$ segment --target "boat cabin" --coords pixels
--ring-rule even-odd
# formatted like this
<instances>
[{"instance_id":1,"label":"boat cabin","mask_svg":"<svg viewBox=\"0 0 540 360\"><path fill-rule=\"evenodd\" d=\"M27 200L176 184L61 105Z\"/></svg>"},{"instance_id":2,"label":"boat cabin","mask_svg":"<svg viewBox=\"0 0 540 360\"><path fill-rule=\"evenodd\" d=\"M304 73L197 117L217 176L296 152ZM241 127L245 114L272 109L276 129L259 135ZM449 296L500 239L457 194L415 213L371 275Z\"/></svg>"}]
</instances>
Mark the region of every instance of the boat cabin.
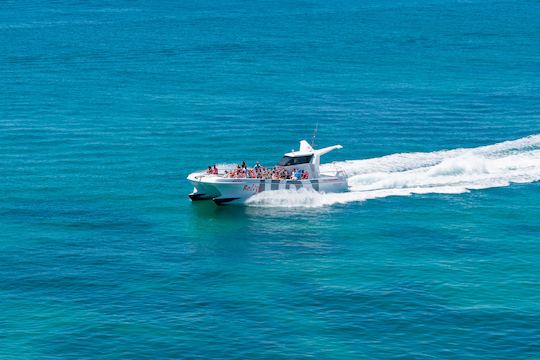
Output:
<instances>
[{"instance_id":1,"label":"boat cabin","mask_svg":"<svg viewBox=\"0 0 540 360\"><path fill-rule=\"evenodd\" d=\"M342 145L336 145L317 150L313 149L311 145L304 140L300 142L300 150L284 154L283 158L276 164L277 167L284 168L288 171L295 169L308 171L310 178L319 177L320 156L329 152L335 149L341 149Z\"/></svg>"}]
</instances>

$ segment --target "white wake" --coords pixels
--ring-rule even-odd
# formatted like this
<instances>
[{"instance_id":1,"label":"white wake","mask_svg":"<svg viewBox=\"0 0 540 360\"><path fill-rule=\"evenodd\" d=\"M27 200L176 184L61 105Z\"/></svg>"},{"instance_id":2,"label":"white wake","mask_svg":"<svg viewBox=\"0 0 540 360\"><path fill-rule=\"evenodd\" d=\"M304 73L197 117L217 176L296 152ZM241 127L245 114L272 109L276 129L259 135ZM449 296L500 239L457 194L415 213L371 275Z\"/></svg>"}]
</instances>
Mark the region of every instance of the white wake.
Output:
<instances>
[{"instance_id":1,"label":"white wake","mask_svg":"<svg viewBox=\"0 0 540 360\"><path fill-rule=\"evenodd\" d=\"M249 199L247 203L251 206L284 207L318 207L340 203L345 203L392 196L407 196L413 194L437 193L442 194L457 194L479 189L507 186L513 183L530 183L540 180L540 134L515 140L474 148L465 148L424 153L399 153L372 159L343 161L321 166L321 172L333 172L337 169L344 170L348 176L349 193L320 193L304 190L290 190L263 192Z\"/></svg>"}]
</instances>

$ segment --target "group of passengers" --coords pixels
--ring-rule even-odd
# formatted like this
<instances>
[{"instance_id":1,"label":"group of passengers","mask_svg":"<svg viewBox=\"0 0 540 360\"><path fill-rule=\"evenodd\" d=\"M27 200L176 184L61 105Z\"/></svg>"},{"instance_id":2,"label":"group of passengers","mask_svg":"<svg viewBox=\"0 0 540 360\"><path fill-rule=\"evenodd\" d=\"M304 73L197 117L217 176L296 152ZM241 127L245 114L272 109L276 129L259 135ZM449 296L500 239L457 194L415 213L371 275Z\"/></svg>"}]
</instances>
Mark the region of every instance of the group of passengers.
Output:
<instances>
[{"instance_id":1,"label":"group of passengers","mask_svg":"<svg viewBox=\"0 0 540 360\"><path fill-rule=\"evenodd\" d=\"M307 170L304 170L293 168L291 172L282 167L275 167L272 169L268 169L262 166L257 161L253 168L248 168L244 160L241 165L237 165L234 169L229 171L227 170L224 171L224 177L231 178L247 178L260 179L283 180L304 180L309 179L309 174ZM217 175L218 171L216 165L208 167L207 173Z\"/></svg>"},{"instance_id":2,"label":"group of passengers","mask_svg":"<svg viewBox=\"0 0 540 360\"><path fill-rule=\"evenodd\" d=\"M212 166L208 166L207 174L211 174L218 175L218 170L215 164Z\"/></svg>"}]
</instances>

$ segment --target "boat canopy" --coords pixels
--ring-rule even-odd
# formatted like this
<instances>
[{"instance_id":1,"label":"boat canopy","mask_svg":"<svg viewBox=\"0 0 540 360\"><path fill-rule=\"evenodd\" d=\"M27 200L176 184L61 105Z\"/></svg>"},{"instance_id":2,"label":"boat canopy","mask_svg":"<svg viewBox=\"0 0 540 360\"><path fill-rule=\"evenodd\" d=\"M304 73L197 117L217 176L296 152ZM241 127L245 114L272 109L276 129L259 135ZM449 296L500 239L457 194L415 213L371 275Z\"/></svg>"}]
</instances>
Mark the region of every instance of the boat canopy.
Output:
<instances>
[{"instance_id":1,"label":"boat canopy","mask_svg":"<svg viewBox=\"0 0 540 360\"><path fill-rule=\"evenodd\" d=\"M337 149L341 149L343 147L340 145L335 145L316 150L305 140L300 140L300 149L297 151L293 151L285 154L285 157L301 157L313 155L321 156L333 150Z\"/></svg>"}]
</instances>

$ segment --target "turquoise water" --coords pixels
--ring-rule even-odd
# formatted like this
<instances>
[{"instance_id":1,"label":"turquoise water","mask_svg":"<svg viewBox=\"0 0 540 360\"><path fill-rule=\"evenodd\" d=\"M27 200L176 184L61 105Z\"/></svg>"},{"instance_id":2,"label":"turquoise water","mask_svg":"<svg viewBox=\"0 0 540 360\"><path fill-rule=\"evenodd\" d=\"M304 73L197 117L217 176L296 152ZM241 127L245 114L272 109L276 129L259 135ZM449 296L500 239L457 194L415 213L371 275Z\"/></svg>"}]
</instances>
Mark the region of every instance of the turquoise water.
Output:
<instances>
[{"instance_id":1,"label":"turquoise water","mask_svg":"<svg viewBox=\"0 0 540 360\"><path fill-rule=\"evenodd\" d=\"M540 4L536 1L313 1L213 2L118 1L112 3L9 1L0 6L0 177L0 359L71 359L241 358L250 359L473 358L527 359L540 357L540 36ZM247 207L216 207L212 204L189 203L187 174L213 163L241 162L271 164L303 138L309 139L317 121L319 146L344 145L325 159L348 171L351 193L335 195L281 193L256 199Z\"/></svg>"}]
</instances>

